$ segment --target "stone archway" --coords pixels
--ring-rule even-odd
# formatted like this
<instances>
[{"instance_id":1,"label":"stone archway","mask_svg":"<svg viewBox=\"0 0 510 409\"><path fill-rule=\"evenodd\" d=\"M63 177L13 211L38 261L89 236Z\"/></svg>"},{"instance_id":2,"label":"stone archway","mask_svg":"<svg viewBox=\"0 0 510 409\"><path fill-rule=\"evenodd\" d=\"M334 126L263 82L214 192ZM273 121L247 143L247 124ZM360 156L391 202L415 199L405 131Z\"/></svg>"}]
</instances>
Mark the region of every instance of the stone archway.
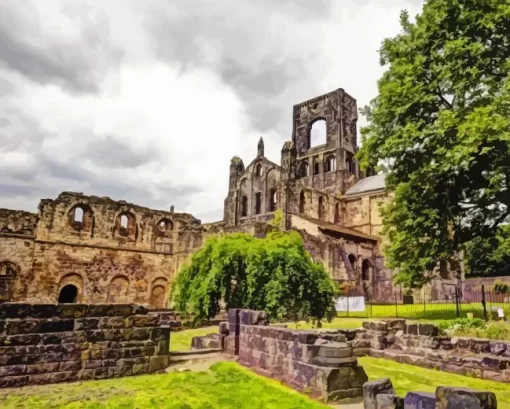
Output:
<instances>
[{"instance_id":1,"label":"stone archway","mask_svg":"<svg viewBox=\"0 0 510 409\"><path fill-rule=\"evenodd\" d=\"M167 304L167 291L168 283L165 278L158 278L153 281L151 288L150 300L150 304L152 308L165 308Z\"/></svg>"},{"instance_id":2,"label":"stone archway","mask_svg":"<svg viewBox=\"0 0 510 409\"><path fill-rule=\"evenodd\" d=\"M119 275L112 278L108 287L108 293L107 302L112 304L127 303L129 302L128 298L129 290L129 281L127 277L122 275Z\"/></svg>"},{"instance_id":3,"label":"stone archway","mask_svg":"<svg viewBox=\"0 0 510 409\"><path fill-rule=\"evenodd\" d=\"M75 285L71 284L68 284L61 288L60 293L59 291L58 303L75 303L77 302L78 294L78 289Z\"/></svg>"},{"instance_id":4,"label":"stone archway","mask_svg":"<svg viewBox=\"0 0 510 409\"><path fill-rule=\"evenodd\" d=\"M58 302L69 303L79 303L83 295L83 278L79 274L75 273L70 273L63 276L60 281L58 288ZM63 299L67 301L60 301L62 295Z\"/></svg>"}]
</instances>

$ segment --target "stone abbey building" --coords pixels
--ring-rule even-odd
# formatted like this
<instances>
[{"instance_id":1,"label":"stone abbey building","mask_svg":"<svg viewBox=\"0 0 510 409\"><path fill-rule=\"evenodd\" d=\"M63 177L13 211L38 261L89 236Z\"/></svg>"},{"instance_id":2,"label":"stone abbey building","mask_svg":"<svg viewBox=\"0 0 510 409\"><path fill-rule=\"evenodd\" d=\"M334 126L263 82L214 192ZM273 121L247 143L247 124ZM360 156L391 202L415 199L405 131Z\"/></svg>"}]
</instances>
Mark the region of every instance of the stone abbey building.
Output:
<instances>
[{"instance_id":1,"label":"stone abbey building","mask_svg":"<svg viewBox=\"0 0 510 409\"><path fill-rule=\"evenodd\" d=\"M224 203L224 216L221 222L206 224L188 214L154 210L121 201L63 191L56 199L45 199L40 202L37 214L14 210L0 209L0 301L111 303L136 303L159 309L167 305L169 284L183 263L200 246L207 235L225 232L246 231L258 236L266 234L276 209L284 212L284 228L298 230L314 259L323 263L333 278L343 283L353 291L375 300L387 301L402 296L391 282L392 273L385 266L381 250L384 243L379 205L390 197L384 186L384 175L363 175L354 156L357 150L357 107L355 99L342 88L294 106L292 140L284 143L279 165L265 156L263 139L259 139L256 156L247 166L238 156L231 159L228 193ZM434 281L427 290L430 298L443 298L454 290L456 282L444 274L441 280ZM312 130L319 125L324 126L325 142L312 147Z\"/></svg>"}]
</instances>

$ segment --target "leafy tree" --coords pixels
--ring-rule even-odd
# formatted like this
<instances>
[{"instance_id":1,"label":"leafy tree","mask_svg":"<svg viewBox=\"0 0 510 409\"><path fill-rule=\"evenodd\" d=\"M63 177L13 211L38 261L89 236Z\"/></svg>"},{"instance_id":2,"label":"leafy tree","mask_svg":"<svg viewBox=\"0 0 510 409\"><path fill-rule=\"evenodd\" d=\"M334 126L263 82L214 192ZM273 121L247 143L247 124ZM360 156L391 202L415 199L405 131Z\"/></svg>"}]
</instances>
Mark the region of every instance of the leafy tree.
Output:
<instances>
[{"instance_id":1,"label":"leafy tree","mask_svg":"<svg viewBox=\"0 0 510 409\"><path fill-rule=\"evenodd\" d=\"M301 236L296 232L278 232L269 233L265 238L256 238L247 234L231 234L215 236L208 239L203 248L193 255L190 263L182 268L173 284L172 297L178 309L193 316L197 321L215 316L220 310L220 301L224 302L227 308L246 308L266 311L270 319L289 318L310 318L320 320L334 316L334 298L338 291L336 284L320 264L315 264L304 247Z\"/></svg>"},{"instance_id":2,"label":"leafy tree","mask_svg":"<svg viewBox=\"0 0 510 409\"><path fill-rule=\"evenodd\" d=\"M398 270L397 281L409 287L419 287L433 277L432 270L440 260L452 261L458 273L460 252L468 249L473 240L495 238L499 233L500 226L509 221L510 206L510 4L507 0L428 0L414 23L406 11L401 13L401 34L384 41L380 52L381 65L388 67L378 83L378 95L364 111L369 124L362 130L362 147L358 155L363 168L376 167L387 172L386 182L388 189L394 192L394 199L382 210L383 220L390 243L385 252L390 267Z\"/></svg>"},{"instance_id":3,"label":"leafy tree","mask_svg":"<svg viewBox=\"0 0 510 409\"><path fill-rule=\"evenodd\" d=\"M496 236L486 238L478 237L466 244L466 254L469 256L466 265L466 276L482 276L493 277L510 275L510 225L504 225L500 227Z\"/></svg>"}]
</instances>

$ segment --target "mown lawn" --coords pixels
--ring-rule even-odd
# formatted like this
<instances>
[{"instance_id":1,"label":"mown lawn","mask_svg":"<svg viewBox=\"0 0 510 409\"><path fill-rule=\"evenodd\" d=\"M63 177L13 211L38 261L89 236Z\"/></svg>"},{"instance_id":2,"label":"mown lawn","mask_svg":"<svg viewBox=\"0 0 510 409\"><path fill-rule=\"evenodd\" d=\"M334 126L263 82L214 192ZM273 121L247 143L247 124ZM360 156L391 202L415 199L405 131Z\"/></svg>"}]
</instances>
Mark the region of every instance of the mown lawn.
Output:
<instances>
[{"instance_id":1,"label":"mown lawn","mask_svg":"<svg viewBox=\"0 0 510 409\"><path fill-rule=\"evenodd\" d=\"M210 326L206 327L175 332L171 332L170 339L170 351L185 351L191 349L191 341L193 337L198 336L202 336L211 334L218 333L218 326Z\"/></svg>"},{"instance_id":2,"label":"mown lawn","mask_svg":"<svg viewBox=\"0 0 510 409\"><path fill-rule=\"evenodd\" d=\"M5 409L123 409L294 409L326 409L327 407L273 381L258 376L232 362L221 362L214 365L207 372L190 372L130 377L111 380L91 381L80 383L28 387L17 390L0 391L0 408Z\"/></svg>"},{"instance_id":3,"label":"mown lawn","mask_svg":"<svg viewBox=\"0 0 510 409\"><path fill-rule=\"evenodd\" d=\"M359 362L363 367L371 380L389 377L392 381L394 387L398 395L403 396L409 391L414 391L435 392L436 386L456 386L491 391L495 393L497 397L499 409L510 409L510 385L506 384L457 375L445 372L435 370L431 370L409 365L401 364L388 360L366 357L359 358Z\"/></svg>"}]
</instances>

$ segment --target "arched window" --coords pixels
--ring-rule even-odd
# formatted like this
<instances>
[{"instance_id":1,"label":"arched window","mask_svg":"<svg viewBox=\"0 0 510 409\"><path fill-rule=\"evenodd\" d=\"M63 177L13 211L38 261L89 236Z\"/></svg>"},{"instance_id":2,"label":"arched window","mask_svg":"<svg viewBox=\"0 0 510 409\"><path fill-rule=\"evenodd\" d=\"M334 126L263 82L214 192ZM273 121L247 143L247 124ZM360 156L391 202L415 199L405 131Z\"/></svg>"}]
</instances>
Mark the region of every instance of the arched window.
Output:
<instances>
[{"instance_id":1,"label":"arched window","mask_svg":"<svg viewBox=\"0 0 510 409\"><path fill-rule=\"evenodd\" d=\"M120 221L120 223L121 227L127 229L128 225L128 220L129 222L127 215L122 215Z\"/></svg>"},{"instance_id":2,"label":"arched window","mask_svg":"<svg viewBox=\"0 0 510 409\"><path fill-rule=\"evenodd\" d=\"M308 163L305 161L301 163L299 173L300 178L308 177L309 175L309 170Z\"/></svg>"},{"instance_id":3,"label":"arched window","mask_svg":"<svg viewBox=\"0 0 510 409\"><path fill-rule=\"evenodd\" d=\"M362 263L362 281L369 281L371 280L372 272L372 267L370 262L368 259L364 259Z\"/></svg>"},{"instance_id":4,"label":"arched window","mask_svg":"<svg viewBox=\"0 0 510 409\"><path fill-rule=\"evenodd\" d=\"M243 195L241 198L241 217L245 217L247 216L248 208L248 199L246 195Z\"/></svg>"},{"instance_id":5,"label":"arched window","mask_svg":"<svg viewBox=\"0 0 510 409\"><path fill-rule=\"evenodd\" d=\"M276 189L270 189L269 194L269 210L270 212L274 212L276 209L277 202L276 193Z\"/></svg>"},{"instance_id":6,"label":"arched window","mask_svg":"<svg viewBox=\"0 0 510 409\"><path fill-rule=\"evenodd\" d=\"M335 206L334 223L339 223L340 221L340 204L338 203L336 203Z\"/></svg>"},{"instance_id":7,"label":"arched window","mask_svg":"<svg viewBox=\"0 0 510 409\"><path fill-rule=\"evenodd\" d=\"M352 154L353 153L346 152L346 169L349 173L354 174L355 174L355 171L354 158Z\"/></svg>"},{"instance_id":8,"label":"arched window","mask_svg":"<svg viewBox=\"0 0 510 409\"><path fill-rule=\"evenodd\" d=\"M322 119L312 122L309 132L309 148L320 145L326 144L327 140L327 127L326 120Z\"/></svg>"},{"instance_id":9,"label":"arched window","mask_svg":"<svg viewBox=\"0 0 510 409\"><path fill-rule=\"evenodd\" d=\"M60 291L58 299L58 303L76 303L78 295L78 289L75 285L71 284L68 284L63 287Z\"/></svg>"},{"instance_id":10,"label":"arched window","mask_svg":"<svg viewBox=\"0 0 510 409\"><path fill-rule=\"evenodd\" d=\"M326 172L331 172L336 170L336 158L333 156L329 156L326 160Z\"/></svg>"},{"instance_id":11,"label":"arched window","mask_svg":"<svg viewBox=\"0 0 510 409\"><path fill-rule=\"evenodd\" d=\"M357 270L357 259L355 255L351 254L349 254L348 258L352 268L356 273Z\"/></svg>"},{"instance_id":12,"label":"arched window","mask_svg":"<svg viewBox=\"0 0 510 409\"><path fill-rule=\"evenodd\" d=\"M84 212L82 208L80 207L76 207L74 210L74 221L79 223L83 223L84 217Z\"/></svg>"},{"instance_id":13,"label":"arched window","mask_svg":"<svg viewBox=\"0 0 510 409\"><path fill-rule=\"evenodd\" d=\"M318 175L320 173L320 169L319 164L320 163L316 162L314 164L314 175Z\"/></svg>"},{"instance_id":14,"label":"arched window","mask_svg":"<svg viewBox=\"0 0 510 409\"><path fill-rule=\"evenodd\" d=\"M301 191L299 201L299 213L304 214L305 210L305 192L303 191Z\"/></svg>"},{"instance_id":15,"label":"arched window","mask_svg":"<svg viewBox=\"0 0 510 409\"><path fill-rule=\"evenodd\" d=\"M260 214L261 212L262 197L261 192L257 192L255 196L255 214Z\"/></svg>"},{"instance_id":16,"label":"arched window","mask_svg":"<svg viewBox=\"0 0 510 409\"><path fill-rule=\"evenodd\" d=\"M258 163L255 168L255 176L260 177L262 173L262 165L259 163Z\"/></svg>"},{"instance_id":17,"label":"arched window","mask_svg":"<svg viewBox=\"0 0 510 409\"><path fill-rule=\"evenodd\" d=\"M323 220L325 216L325 201L323 196L321 196L319 197L318 206L318 216L320 220Z\"/></svg>"}]
</instances>

